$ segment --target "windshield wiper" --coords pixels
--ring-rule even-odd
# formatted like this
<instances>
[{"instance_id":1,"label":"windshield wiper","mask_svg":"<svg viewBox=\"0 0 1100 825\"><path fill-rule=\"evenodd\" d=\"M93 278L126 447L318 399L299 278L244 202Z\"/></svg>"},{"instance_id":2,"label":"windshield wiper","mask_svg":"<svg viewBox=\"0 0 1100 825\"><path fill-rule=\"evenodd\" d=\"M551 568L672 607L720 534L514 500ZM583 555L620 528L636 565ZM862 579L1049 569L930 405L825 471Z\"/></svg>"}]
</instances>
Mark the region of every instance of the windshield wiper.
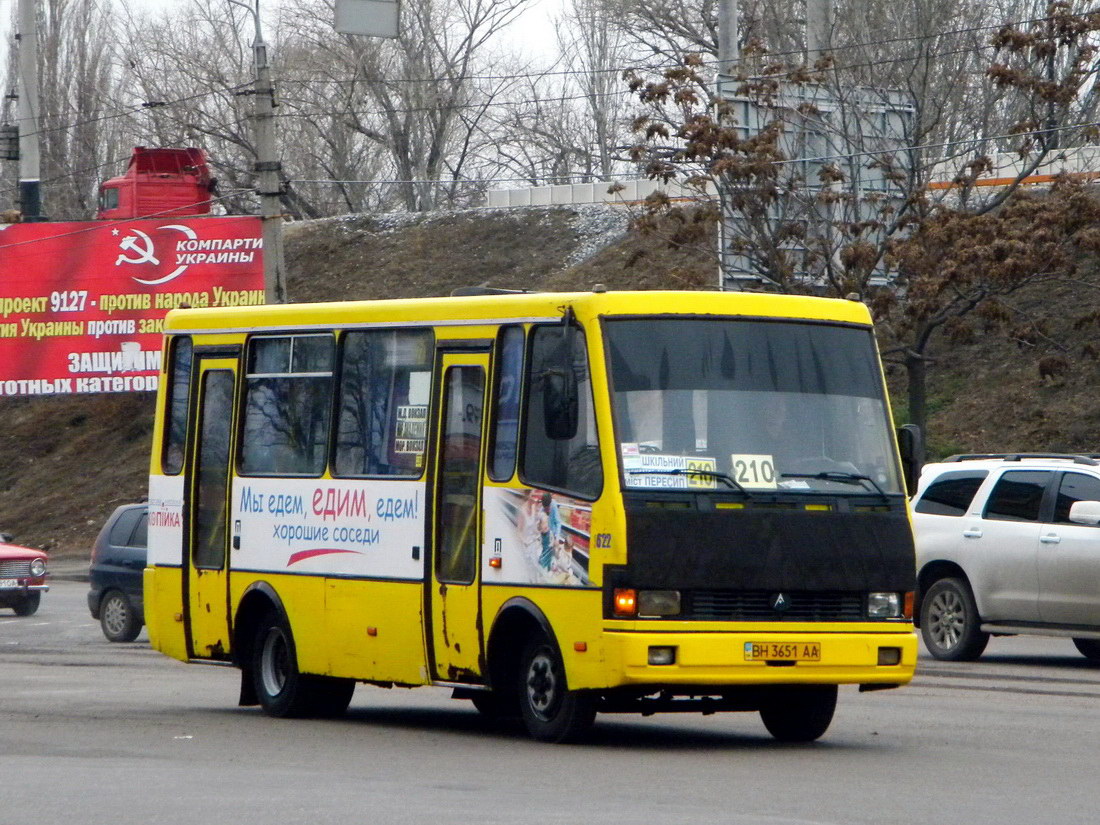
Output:
<instances>
[{"instance_id":1,"label":"windshield wiper","mask_svg":"<svg viewBox=\"0 0 1100 825\"><path fill-rule=\"evenodd\" d=\"M795 478L817 480L832 481L840 483L854 484L864 487L863 482L867 482L886 502L890 501L889 496L871 476L841 471L825 471L813 474L801 473L782 473L781 478Z\"/></svg>"},{"instance_id":2,"label":"windshield wiper","mask_svg":"<svg viewBox=\"0 0 1100 825\"><path fill-rule=\"evenodd\" d=\"M671 469L630 469L625 471L629 475L639 474L656 475L697 475L722 481L731 488L735 489L746 497L751 497L750 493L730 475L722 472L703 469L675 468Z\"/></svg>"}]
</instances>

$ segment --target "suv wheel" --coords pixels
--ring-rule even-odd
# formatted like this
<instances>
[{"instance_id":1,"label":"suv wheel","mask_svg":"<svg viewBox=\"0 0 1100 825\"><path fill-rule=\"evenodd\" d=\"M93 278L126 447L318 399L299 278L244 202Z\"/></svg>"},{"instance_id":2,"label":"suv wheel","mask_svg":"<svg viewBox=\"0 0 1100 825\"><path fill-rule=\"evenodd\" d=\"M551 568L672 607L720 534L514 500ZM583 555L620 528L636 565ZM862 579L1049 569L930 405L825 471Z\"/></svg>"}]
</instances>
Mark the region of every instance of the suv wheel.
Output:
<instances>
[{"instance_id":1,"label":"suv wheel","mask_svg":"<svg viewBox=\"0 0 1100 825\"><path fill-rule=\"evenodd\" d=\"M103 634L110 642L131 642L139 635L142 625L135 612L128 598L123 594L117 591L110 591L103 599L100 606L100 621Z\"/></svg>"},{"instance_id":2,"label":"suv wheel","mask_svg":"<svg viewBox=\"0 0 1100 825\"><path fill-rule=\"evenodd\" d=\"M980 630L981 621L969 586L964 580L956 578L945 578L937 581L931 586L921 602L921 631L924 642L930 653L937 659L953 661L964 661L978 659L989 641L989 634Z\"/></svg>"}]
</instances>

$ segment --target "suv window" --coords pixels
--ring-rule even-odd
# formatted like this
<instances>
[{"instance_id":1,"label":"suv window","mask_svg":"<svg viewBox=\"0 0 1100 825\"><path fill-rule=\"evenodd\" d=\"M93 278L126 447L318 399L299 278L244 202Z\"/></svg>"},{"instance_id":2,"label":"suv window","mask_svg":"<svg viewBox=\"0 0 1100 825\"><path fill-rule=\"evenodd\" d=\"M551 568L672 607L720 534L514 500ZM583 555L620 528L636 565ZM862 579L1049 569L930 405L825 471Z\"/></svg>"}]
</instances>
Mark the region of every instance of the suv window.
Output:
<instances>
[{"instance_id":1,"label":"suv window","mask_svg":"<svg viewBox=\"0 0 1100 825\"><path fill-rule=\"evenodd\" d=\"M1100 501L1100 479L1082 473L1066 472L1061 480L1056 500L1054 518L1055 523L1071 524L1069 517L1069 511L1072 504L1078 501Z\"/></svg>"},{"instance_id":2,"label":"suv window","mask_svg":"<svg viewBox=\"0 0 1100 825\"><path fill-rule=\"evenodd\" d=\"M130 541L131 547L146 548L148 544L148 515L147 511L143 509L139 520Z\"/></svg>"},{"instance_id":3,"label":"suv window","mask_svg":"<svg viewBox=\"0 0 1100 825\"><path fill-rule=\"evenodd\" d=\"M1047 471L1011 471L1005 473L997 482L991 493L984 515L988 519L1016 521L1037 521L1044 491L1053 473Z\"/></svg>"},{"instance_id":4,"label":"suv window","mask_svg":"<svg viewBox=\"0 0 1100 825\"><path fill-rule=\"evenodd\" d=\"M916 505L915 511L921 513L960 517L965 515L977 491L988 474L986 470L974 471L947 472L928 487Z\"/></svg>"},{"instance_id":5,"label":"suv window","mask_svg":"<svg viewBox=\"0 0 1100 825\"><path fill-rule=\"evenodd\" d=\"M111 529L108 540L110 545L121 547L131 546L131 538L136 524L144 512L141 508L133 508L122 512Z\"/></svg>"}]
</instances>

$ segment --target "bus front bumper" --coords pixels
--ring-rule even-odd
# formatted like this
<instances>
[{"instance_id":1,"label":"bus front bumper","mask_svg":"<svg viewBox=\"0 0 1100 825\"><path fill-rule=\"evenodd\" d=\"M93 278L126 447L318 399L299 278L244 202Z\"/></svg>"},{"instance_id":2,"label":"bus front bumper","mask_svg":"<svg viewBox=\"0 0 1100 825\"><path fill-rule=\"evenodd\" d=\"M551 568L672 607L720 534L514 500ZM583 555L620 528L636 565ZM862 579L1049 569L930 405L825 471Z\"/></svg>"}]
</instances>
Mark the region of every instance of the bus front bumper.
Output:
<instances>
[{"instance_id":1,"label":"bus front bumper","mask_svg":"<svg viewBox=\"0 0 1100 825\"><path fill-rule=\"evenodd\" d=\"M912 680L916 665L918 644L916 634L909 628L899 632L742 632L670 633L605 631L603 638L606 663L617 678L617 686L637 685L704 686L817 683L821 684L902 685Z\"/></svg>"}]
</instances>

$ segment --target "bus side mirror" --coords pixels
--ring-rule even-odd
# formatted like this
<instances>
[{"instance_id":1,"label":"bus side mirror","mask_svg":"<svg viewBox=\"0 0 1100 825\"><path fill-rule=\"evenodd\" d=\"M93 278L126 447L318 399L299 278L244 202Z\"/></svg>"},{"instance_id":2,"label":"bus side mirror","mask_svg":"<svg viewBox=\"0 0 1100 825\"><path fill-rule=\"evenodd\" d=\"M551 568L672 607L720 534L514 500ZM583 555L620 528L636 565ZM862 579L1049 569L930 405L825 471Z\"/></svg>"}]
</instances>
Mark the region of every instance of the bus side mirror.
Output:
<instances>
[{"instance_id":1,"label":"bus side mirror","mask_svg":"<svg viewBox=\"0 0 1100 825\"><path fill-rule=\"evenodd\" d=\"M553 440L570 440L576 436L578 425L578 387L576 377L570 363L560 367L553 367L543 372L543 408L546 436Z\"/></svg>"},{"instance_id":2,"label":"bus side mirror","mask_svg":"<svg viewBox=\"0 0 1100 825\"><path fill-rule=\"evenodd\" d=\"M563 314L560 364L547 368L542 374L544 415L546 436L553 440L569 440L575 437L578 427L578 382L573 367L573 356L576 322L572 307L567 307Z\"/></svg>"},{"instance_id":3,"label":"bus side mirror","mask_svg":"<svg viewBox=\"0 0 1100 825\"><path fill-rule=\"evenodd\" d=\"M907 493L910 497L915 494L921 470L925 460L925 454L922 430L917 425L907 424L897 428L896 433L902 465L902 471Z\"/></svg>"}]
</instances>

